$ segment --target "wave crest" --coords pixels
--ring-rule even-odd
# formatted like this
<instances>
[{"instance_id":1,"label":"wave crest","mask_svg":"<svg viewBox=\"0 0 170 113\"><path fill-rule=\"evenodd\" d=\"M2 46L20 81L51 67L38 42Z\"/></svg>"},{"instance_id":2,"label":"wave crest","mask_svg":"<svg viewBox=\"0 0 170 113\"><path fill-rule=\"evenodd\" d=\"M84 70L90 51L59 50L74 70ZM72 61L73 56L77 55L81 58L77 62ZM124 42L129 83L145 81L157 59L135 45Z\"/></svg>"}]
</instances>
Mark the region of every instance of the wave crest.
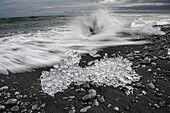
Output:
<instances>
[{"instance_id":1,"label":"wave crest","mask_svg":"<svg viewBox=\"0 0 170 113\"><path fill-rule=\"evenodd\" d=\"M129 22L123 22L114 18L108 10L97 10L91 14L83 16L77 17L68 25L57 26L51 30L44 31L38 32L31 32L26 34L22 34L16 35L0 38L0 73L7 74L10 72L15 73L19 72L28 71L32 69L46 66L50 66L59 62L66 54L67 50L87 51L88 50L102 48L108 46L129 45L133 45L142 44L146 41L131 41L131 39L138 38L140 37L136 33L146 34L157 33L158 30L151 30L152 26L147 29L144 27L131 27ZM127 37L119 34L124 33L131 34Z\"/></svg>"}]
</instances>

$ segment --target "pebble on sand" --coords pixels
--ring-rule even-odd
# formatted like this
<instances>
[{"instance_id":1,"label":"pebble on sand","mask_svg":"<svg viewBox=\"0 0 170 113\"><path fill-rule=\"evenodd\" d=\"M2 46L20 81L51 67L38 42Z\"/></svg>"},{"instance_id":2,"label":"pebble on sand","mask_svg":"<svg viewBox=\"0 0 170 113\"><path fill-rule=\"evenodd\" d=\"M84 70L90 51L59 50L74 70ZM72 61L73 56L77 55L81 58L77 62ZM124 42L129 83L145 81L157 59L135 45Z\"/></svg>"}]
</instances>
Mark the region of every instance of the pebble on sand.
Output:
<instances>
[{"instance_id":1,"label":"pebble on sand","mask_svg":"<svg viewBox=\"0 0 170 113\"><path fill-rule=\"evenodd\" d=\"M10 99L4 104L9 105L16 105L17 103L17 99Z\"/></svg>"},{"instance_id":2,"label":"pebble on sand","mask_svg":"<svg viewBox=\"0 0 170 113\"><path fill-rule=\"evenodd\" d=\"M113 109L115 111L119 111L119 109L116 105Z\"/></svg>"},{"instance_id":3,"label":"pebble on sand","mask_svg":"<svg viewBox=\"0 0 170 113\"><path fill-rule=\"evenodd\" d=\"M7 90L8 90L8 86L4 86L0 88L0 91Z\"/></svg>"},{"instance_id":4,"label":"pebble on sand","mask_svg":"<svg viewBox=\"0 0 170 113\"><path fill-rule=\"evenodd\" d=\"M87 109L88 111L91 107L92 106L88 106L86 107L81 109L80 112L83 113L87 112Z\"/></svg>"},{"instance_id":5,"label":"pebble on sand","mask_svg":"<svg viewBox=\"0 0 170 113\"><path fill-rule=\"evenodd\" d=\"M92 89L91 88L88 92L90 93L88 94L83 97L82 96L82 100L84 100L84 101L92 99L96 97L96 92L97 94L96 90Z\"/></svg>"},{"instance_id":6,"label":"pebble on sand","mask_svg":"<svg viewBox=\"0 0 170 113\"><path fill-rule=\"evenodd\" d=\"M0 105L0 111L1 111L5 110L5 106L4 105Z\"/></svg>"},{"instance_id":7,"label":"pebble on sand","mask_svg":"<svg viewBox=\"0 0 170 113\"><path fill-rule=\"evenodd\" d=\"M11 108L11 112L12 111L16 112L19 111L19 107L17 106L15 106Z\"/></svg>"}]
</instances>

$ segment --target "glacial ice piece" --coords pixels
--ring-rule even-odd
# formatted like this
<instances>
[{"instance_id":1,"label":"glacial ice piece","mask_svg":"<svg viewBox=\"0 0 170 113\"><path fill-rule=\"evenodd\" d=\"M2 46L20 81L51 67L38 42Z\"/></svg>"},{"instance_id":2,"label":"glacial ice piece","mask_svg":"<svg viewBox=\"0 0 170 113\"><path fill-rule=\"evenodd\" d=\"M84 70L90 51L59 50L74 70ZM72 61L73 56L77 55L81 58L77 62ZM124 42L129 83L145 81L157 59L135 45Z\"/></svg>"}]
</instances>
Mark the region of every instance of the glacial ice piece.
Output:
<instances>
[{"instance_id":1,"label":"glacial ice piece","mask_svg":"<svg viewBox=\"0 0 170 113\"><path fill-rule=\"evenodd\" d=\"M142 18L137 19L139 20L134 20L136 21L131 23L131 27L135 28L136 27L142 27L147 24Z\"/></svg>"},{"instance_id":2,"label":"glacial ice piece","mask_svg":"<svg viewBox=\"0 0 170 113\"><path fill-rule=\"evenodd\" d=\"M139 24L146 24L146 22L140 17L137 21L136 19L136 23Z\"/></svg>"},{"instance_id":3,"label":"glacial ice piece","mask_svg":"<svg viewBox=\"0 0 170 113\"><path fill-rule=\"evenodd\" d=\"M136 33L138 33L150 35L164 35L166 34L162 31L159 30L161 30L160 27L153 27L153 26L161 24L156 21L145 21L141 18L137 19L139 20L135 20L135 22L132 22L130 27L134 30L130 30L129 32Z\"/></svg>"},{"instance_id":4,"label":"glacial ice piece","mask_svg":"<svg viewBox=\"0 0 170 113\"><path fill-rule=\"evenodd\" d=\"M170 49L168 49L167 53L170 57Z\"/></svg>"},{"instance_id":5,"label":"glacial ice piece","mask_svg":"<svg viewBox=\"0 0 170 113\"><path fill-rule=\"evenodd\" d=\"M124 86L127 84L131 84L132 82L139 81L140 77L131 67L132 63L128 60L120 56L121 57L109 58L105 57L104 59L94 61L94 65L83 68L79 66L79 62L81 58L82 57L77 54L73 52L68 52L68 56L64 59L58 64L53 67L55 68L48 71L43 71L41 77L40 77L42 89L44 92L52 96L54 96L55 93L63 91L69 87L71 83L75 83L75 84L79 85L85 82L90 82L93 84L97 86L114 86L112 87Z\"/></svg>"}]
</instances>

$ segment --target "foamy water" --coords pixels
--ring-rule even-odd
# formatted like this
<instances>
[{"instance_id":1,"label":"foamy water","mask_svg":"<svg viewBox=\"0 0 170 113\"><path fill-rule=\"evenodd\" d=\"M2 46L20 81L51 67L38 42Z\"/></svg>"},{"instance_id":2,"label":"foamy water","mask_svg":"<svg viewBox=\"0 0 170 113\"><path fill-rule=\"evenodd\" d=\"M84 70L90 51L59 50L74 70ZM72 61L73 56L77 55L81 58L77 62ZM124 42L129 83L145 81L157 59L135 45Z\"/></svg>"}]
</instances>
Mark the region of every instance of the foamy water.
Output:
<instances>
[{"instance_id":1,"label":"foamy water","mask_svg":"<svg viewBox=\"0 0 170 113\"><path fill-rule=\"evenodd\" d=\"M82 52L93 49L102 48L107 46L111 46L140 44L147 43L142 41L130 41L133 39L140 38L138 33L148 35L154 34L163 35L164 33L157 28L153 28L151 24L141 23L145 21L141 20L137 21L134 23L127 21L122 21L118 20L113 16L106 10L99 10L89 15L81 16L67 22L70 22L67 24L52 27L50 30L34 32L16 34L0 38L0 73L7 74L10 72L13 73L28 71L32 70L32 69L46 66L50 66L57 63L66 56L66 52L69 50L77 50L78 52ZM130 34L130 36L123 36L119 34L126 33Z\"/></svg>"}]
</instances>

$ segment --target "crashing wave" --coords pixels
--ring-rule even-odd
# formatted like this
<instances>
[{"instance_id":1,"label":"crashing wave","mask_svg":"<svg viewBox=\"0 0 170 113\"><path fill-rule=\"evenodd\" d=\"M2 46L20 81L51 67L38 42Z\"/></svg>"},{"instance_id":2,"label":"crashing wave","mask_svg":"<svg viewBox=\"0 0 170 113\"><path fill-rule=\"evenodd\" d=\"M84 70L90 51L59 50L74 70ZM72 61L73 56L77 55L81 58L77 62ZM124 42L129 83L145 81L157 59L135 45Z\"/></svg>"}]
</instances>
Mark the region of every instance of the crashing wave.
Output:
<instances>
[{"instance_id":1,"label":"crashing wave","mask_svg":"<svg viewBox=\"0 0 170 113\"><path fill-rule=\"evenodd\" d=\"M55 64L59 62L62 58L66 57L66 50L75 50L79 51L90 50L98 48L102 48L108 46L130 45L134 45L146 43L145 41L132 41L132 39L140 38L137 33L146 34L161 34L162 32L150 26L150 27L145 26L141 27L131 27L129 22L123 22L114 18L108 10L98 10L89 15L81 16L77 17L68 25L57 26L51 30L44 31L38 32L32 32L25 34L21 34L0 38L0 73L7 74L10 72L12 73L16 73L20 72L29 71L35 68L38 68L46 66L50 66ZM122 33L132 34L128 36L119 35ZM136 23L139 24L141 23Z\"/></svg>"}]
</instances>

